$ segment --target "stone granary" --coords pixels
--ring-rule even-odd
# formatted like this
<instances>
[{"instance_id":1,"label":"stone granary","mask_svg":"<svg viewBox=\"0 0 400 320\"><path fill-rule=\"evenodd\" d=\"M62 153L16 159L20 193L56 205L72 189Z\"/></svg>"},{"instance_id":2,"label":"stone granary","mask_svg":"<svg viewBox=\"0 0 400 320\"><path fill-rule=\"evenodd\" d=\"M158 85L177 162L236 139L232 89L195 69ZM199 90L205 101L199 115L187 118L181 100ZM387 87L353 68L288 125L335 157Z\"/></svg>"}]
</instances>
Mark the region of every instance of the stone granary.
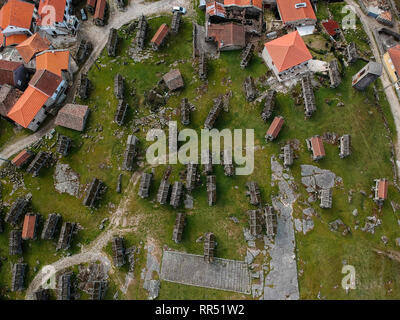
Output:
<instances>
[{"instance_id":1,"label":"stone granary","mask_svg":"<svg viewBox=\"0 0 400 320\"><path fill-rule=\"evenodd\" d=\"M207 178L206 186L207 188L208 204L209 206L213 206L216 202L216 194L217 196L216 189L216 176L214 175L208 175Z\"/></svg>"},{"instance_id":2,"label":"stone granary","mask_svg":"<svg viewBox=\"0 0 400 320\"><path fill-rule=\"evenodd\" d=\"M257 183L253 181L251 181L246 183L246 186L248 190L245 195L249 197L250 204L257 206L261 204L261 195L260 190Z\"/></svg>"},{"instance_id":3,"label":"stone granary","mask_svg":"<svg viewBox=\"0 0 400 320\"><path fill-rule=\"evenodd\" d=\"M78 49L75 56L75 59L78 64L83 64L90 55L93 49L92 43L83 39L82 39L79 44Z\"/></svg>"},{"instance_id":4,"label":"stone granary","mask_svg":"<svg viewBox=\"0 0 400 320\"><path fill-rule=\"evenodd\" d=\"M183 183L179 181L175 181L173 184L172 189L170 200L170 205L174 208L176 209L180 205L183 193Z\"/></svg>"},{"instance_id":5,"label":"stone granary","mask_svg":"<svg viewBox=\"0 0 400 320\"><path fill-rule=\"evenodd\" d=\"M125 248L124 239L123 237L115 236L112 240L112 248L114 265L117 267L122 267L125 263Z\"/></svg>"},{"instance_id":6,"label":"stone granary","mask_svg":"<svg viewBox=\"0 0 400 320\"><path fill-rule=\"evenodd\" d=\"M89 95L90 83L89 78L88 80L87 74L83 73L82 73L80 77L79 86L79 97L82 99L87 99Z\"/></svg>"},{"instance_id":7,"label":"stone granary","mask_svg":"<svg viewBox=\"0 0 400 320\"><path fill-rule=\"evenodd\" d=\"M199 74L199 78L204 81L207 79L208 70L207 65L207 58L204 52L201 52L199 59L199 68L198 72Z\"/></svg>"},{"instance_id":8,"label":"stone granary","mask_svg":"<svg viewBox=\"0 0 400 320\"><path fill-rule=\"evenodd\" d=\"M290 145L291 144L286 144L281 150L282 153L279 155L280 159L283 159L284 167L286 168L290 167L293 163L293 151Z\"/></svg>"},{"instance_id":9,"label":"stone granary","mask_svg":"<svg viewBox=\"0 0 400 320\"><path fill-rule=\"evenodd\" d=\"M42 231L41 238L41 239L46 240L50 240L54 239L56 231L57 231L59 223L61 220L61 215L56 213L51 213L46 220Z\"/></svg>"},{"instance_id":10,"label":"stone granary","mask_svg":"<svg viewBox=\"0 0 400 320\"><path fill-rule=\"evenodd\" d=\"M49 289L44 289L42 288L34 292L34 299L38 301L41 301L50 300L50 293Z\"/></svg>"},{"instance_id":11,"label":"stone granary","mask_svg":"<svg viewBox=\"0 0 400 320\"><path fill-rule=\"evenodd\" d=\"M216 121L223 107L223 101L222 96L219 96L215 99L213 99L213 106L210 111L205 121L204 126L205 128L210 130L213 128Z\"/></svg>"},{"instance_id":12,"label":"stone granary","mask_svg":"<svg viewBox=\"0 0 400 320\"><path fill-rule=\"evenodd\" d=\"M71 286L72 286L71 282L72 278L70 273L65 273L67 274L63 274L58 277L57 292L57 300L71 300Z\"/></svg>"},{"instance_id":13,"label":"stone granary","mask_svg":"<svg viewBox=\"0 0 400 320\"><path fill-rule=\"evenodd\" d=\"M86 207L94 208L96 205L105 187L104 182L96 178L93 178L87 190L86 196L85 197L83 201L83 205L88 206Z\"/></svg>"},{"instance_id":14,"label":"stone granary","mask_svg":"<svg viewBox=\"0 0 400 320\"><path fill-rule=\"evenodd\" d=\"M269 205L266 205L263 209L265 224L266 234L268 238L271 242L275 238L277 231L277 218L276 213L273 207Z\"/></svg>"},{"instance_id":15,"label":"stone granary","mask_svg":"<svg viewBox=\"0 0 400 320\"><path fill-rule=\"evenodd\" d=\"M214 258L216 242L215 240L215 236L213 233L209 232L205 234L204 245L204 260L209 263L212 262L213 262Z\"/></svg>"},{"instance_id":16,"label":"stone granary","mask_svg":"<svg viewBox=\"0 0 400 320\"><path fill-rule=\"evenodd\" d=\"M89 113L89 107L84 105L72 104L66 104L58 113L55 123L57 125L71 129L79 131L83 131L84 130Z\"/></svg>"},{"instance_id":17,"label":"stone granary","mask_svg":"<svg viewBox=\"0 0 400 320\"><path fill-rule=\"evenodd\" d=\"M372 189L374 192L374 197L373 199L376 204L380 206L382 206L384 202L387 198L388 188L388 180L386 179L377 179L373 181L375 181L375 185Z\"/></svg>"},{"instance_id":18,"label":"stone granary","mask_svg":"<svg viewBox=\"0 0 400 320\"><path fill-rule=\"evenodd\" d=\"M111 57L115 57L117 52L118 42L119 41L118 32L116 29L112 28L110 30L108 39L107 44L107 48L108 56Z\"/></svg>"},{"instance_id":19,"label":"stone granary","mask_svg":"<svg viewBox=\"0 0 400 320\"><path fill-rule=\"evenodd\" d=\"M352 81L352 86L356 89L361 91L365 90L368 86L382 75L382 64L376 62L370 61L367 65L362 68L358 73L353 76Z\"/></svg>"},{"instance_id":20,"label":"stone granary","mask_svg":"<svg viewBox=\"0 0 400 320\"><path fill-rule=\"evenodd\" d=\"M315 98L311 81L311 77L309 73L307 73L307 74L303 76L301 80L303 96L304 104L305 116L309 119L316 110L316 105Z\"/></svg>"},{"instance_id":21,"label":"stone granary","mask_svg":"<svg viewBox=\"0 0 400 320\"><path fill-rule=\"evenodd\" d=\"M119 100L118 102L118 106L116 112L115 111L114 122L116 123L120 126L122 126L124 122L127 112L129 105L122 100Z\"/></svg>"},{"instance_id":22,"label":"stone granary","mask_svg":"<svg viewBox=\"0 0 400 320\"><path fill-rule=\"evenodd\" d=\"M10 230L9 241L9 255L12 256L16 255L21 256L23 252L22 249L22 232L19 230L12 230L11 232Z\"/></svg>"},{"instance_id":23,"label":"stone granary","mask_svg":"<svg viewBox=\"0 0 400 320\"><path fill-rule=\"evenodd\" d=\"M346 135L341 136L339 140L339 146L340 152L339 154L340 158L344 158L350 156L351 152L351 136L348 134L344 134Z\"/></svg>"},{"instance_id":24,"label":"stone granary","mask_svg":"<svg viewBox=\"0 0 400 320\"><path fill-rule=\"evenodd\" d=\"M108 285L107 281L103 281L105 280L101 281L92 281L91 284L91 288L90 299L93 300L103 300L107 289Z\"/></svg>"},{"instance_id":25,"label":"stone granary","mask_svg":"<svg viewBox=\"0 0 400 320\"><path fill-rule=\"evenodd\" d=\"M27 199L23 198L17 198L13 203L7 214L5 218L5 221L13 226L17 225L20 219L28 210L30 206L30 202Z\"/></svg>"},{"instance_id":26,"label":"stone granary","mask_svg":"<svg viewBox=\"0 0 400 320\"><path fill-rule=\"evenodd\" d=\"M202 154L203 172L207 175L211 174L213 171L213 164L212 162L213 160L211 151L203 150L202 152L205 154Z\"/></svg>"},{"instance_id":27,"label":"stone granary","mask_svg":"<svg viewBox=\"0 0 400 320\"><path fill-rule=\"evenodd\" d=\"M320 201L320 207L329 209L332 208L332 189L330 188L328 189L321 189L319 193Z\"/></svg>"},{"instance_id":28,"label":"stone granary","mask_svg":"<svg viewBox=\"0 0 400 320\"><path fill-rule=\"evenodd\" d=\"M266 142L275 140L281 130L284 123L284 121L283 117L279 116L276 116L268 129L265 138Z\"/></svg>"},{"instance_id":29,"label":"stone granary","mask_svg":"<svg viewBox=\"0 0 400 320\"><path fill-rule=\"evenodd\" d=\"M143 15L140 16L138 24L137 29L138 30L136 36L134 40L136 45L137 49L142 50L144 47L145 40L148 27L148 23L145 16Z\"/></svg>"},{"instance_id":30,"label":"stone granary","mask_svg":"<svg viewBox=\"0 0 400 320\"><path fill-rule=\"evenodd\" d=\"M167 24L163 23L159 28L151 40L150 43L152 45L152 49L155 51L157 51L165 42L168 36L169 32L169 28Z\"/></svg>"},{"instance_id":31,"label":"stone granary","mask_svg":"<svg viewBox=\"0 0 400 320\"><path fill-rule=\"evenodd\" d=\"M180 89L184 87L184 82L181 74L179 70L177 69L173 69L163 76L163 78L162 78L165 83L167 87L170 91L174 91Z\"/></svg>"},{"instance_id":32,"label":"stone granary","mask_svg":"<svg viewBox=\"0 0 400 320\"><path fill-rule=\"evenodd\" d=\"M254 44L250 43L248 43L246 47L243 51L241 55L241 59L240 66L242 69L246 68L251 60L251 59L253 55L254 48Z\"/></svg>"},{"instance_id":33,"label":"stone granary","mask_svg":"<svg viewBox=\"0 0 400 320\"><path fill-rule=\"evenodd\" d=\"M265 122L271 117L276 105L276 91L272 89L270 91L269 89L265 97L263 109L261 115L262 120Z\"/></svg>"},{"instance_id":34,"label":"stone granary","mask_svg":"<svg viewBox=\"0 0 400 320\"><path fill-rule=\"evenodd\" d=\"M258 210L249 210L247 213L249 217L249 220L250 234L255 237L260 235L262 231L262 220Z\"/></svg>"},{"instance_id":35,"label":"stone granary","mask_svg":"<svg viewBox=\"0 0 400 320\"><path fill-rule=\"evenodd\" d=\"M27 173L31 173L33 178L38 176L40 171L43 167L47 165L50 158L50 154L44 151L40 151L35 157L29 165L26 170Z\"/></svg>"},{"instance_id":36,"label":"stone granary","mask_svg":"<svg viewBox=\"0 0 400 320\"><path fill-rule=\"evenodd\" d=\"M354 42L352 42L346 47L345 54L346 52L347 63L351 64L357 61L359 57L356 45Z\"/></svg>"},{"instance_id":37,"label":"stone granary","mask_svg":"<svg viewBox=\"0 0 400 320\"><path fill-rule=\"evenodd\" d=\"M40 214L37 214L29 213L25 215L22 232L22 239L25 240L35 240L37 235L37 230L40 218Z\"/></svg>"},{"instance_id":38,"label":"stone granary","mask_svg":"<svg viewBox=\"0 0 400 320\"><path fill-rule=\"evenodd\" d=\"M175 222L173 230L172 240L176 243L177 243L181 242L184 229L186 216L185 213L177 213Z\"/></svg>"},{"instance_id":39,"label":"stone granary","mask_svg":"<svg viewBox=\"0 0 400 320\"><path fill-rule=\"evenodd\" d=\"M70 248L72 237L76 227L75 223L68 222L64 222L61 229L57 245L56 250L66 250Z\"/></svg>"},{"instance_id":40,"label":"stone granary","mask_svg":"<svg viewBox=\"0 0 400 320\"><path fill-rule=\"evenodd\" d=\"M245 96L247 101L250 102L254 101L257 97L257 90L254 83L254 79L250 76L248 76L243 83L243 88L245 92Z\"/></svg>"},{"instance_id":41,"label":"stone granary","mask_svg":"<svg viewBox=\"0 0 400 320\"><path fill-rule=\"evenodd\" d=\"M330 81L330 86L331 88L335 88L339 86L342 80L341 81L341 77L337 60L335 59L328 63L328 69Z\"/></svg>"},{"instance_id":42,"label":"stone granary","mask_svg":"<svg viewBox=\"0 0 400 320\"><path fill-rule=\"evenodd\" d=\"M143 172L141 176L141 177L138 194L141 198L145 198L149 197L149 192L151 184L153 177L152 173L147 173Z\"/></svg>"},{"instance_id":43,"label":"stone granary","mask_svg":"<svg viewBox=\"0 0 400 320\"><path fill-rule=\"evenodd\" d=\"M63 135L59 135L57 146L57 152L63 156L67 156L69 152L71 145L72 140L68 137Z\"/></svg>"},{"instance_id":44,"label":"stone granary","mask_svg":"<svg viewBox=\"0 0 400 320\"><path fill-rule=\"evenodd\" d=\"M322 139L320 136L317 135L305 140L306 141L308 150L312 151L313 155L313 157L312 155L314 161L317 161L324 158L326 154L325 155L325 151Z\"/></svg>"},{"instance_id":45,"label":"stone granary","mask_svg":"<svg viewBox=\"0 0 400 320\"><path fill-rule=\"evenodd\" d=\"M179 29L181 22L181 13L178 11L174 11L171 24L171 33L176 35L179 31Z\"/></svg>"},{"instance_id":46,"label":"stone granary","mask_svg":"<svg viewBox=\"0 0 400 320\"><path fill-rule=\"evenodd\" d=\"M20 291L24 291L25 289L25 285L24 285L27 268L28 265L25 263L14 263L12 267L11 292L15 292Z\"/></svg>"},{"instance_id":47,"label":"stone granary","mask_svg":"<svg viewBox=\"0 0 400 320\"><path fill-rule=\"evenodd\" d=\"M123 170L131 171L133 170L134 162L137 156L138 150L138 145L139 141L137 137L134 135L129 135L127 141L126 147L124 153L124 158L122 168L123 166Z\"/></svg>"},{"instance_id":48,"label":"stone granary","mask_svg":"<svg viewBox=\"0 0 400 320\"><path fill-rule=\"evenodd\" d=\"M124 79L121 74L117 74L114 78L114 94L117 100L122 100L124 97Z\"/></svg>"},{"instance_id":49,"label":"stone granary","mask_svg":"<svg viewBox=\"0 0 400 320\"><path fill-rule=\"evenodd\" d=\"M181 123L186 126L190 124L190 119L191 107L189 103L187 98L183 98L181 101L180 109L181 117Z\"/></svg>"},{"instance_id":50,"label":"stone granary","mask_svg":"<svg viewBox=\"0 0 400 320\"><path fill-rule=\"evenodd\" d=\"M166 204L167 204L170 187L171 185L168 179L162 179L157 193L157 202L163 205Z\"/></svg>"},{"instance_id":51,"label":"stone granary","mask_svg":"<svg viewBox=\"0 0 400 320\"><path fill-rule=\"evenodd\" d=\"M15 156L11 161L11 163L16 167L20 169L21 168L30 163L31 160L35 157L35 153L30 150L23 149L17 156Z\"/></svg>"},{"instance_id":52,"label":"stone granary","mask_svg":"<svg viewBox=\"0 0 400 320\"><path fill-rule=\"evenodd\" d=\"M197 181L197 164L191 163L190 162L187 166L187 168L186 173L187 171L186 180L186 189L190 192L194 189Z\"/></svg>"},{"instance_id":53,"label":"stone granary","mask_svg":"<svg viewBox=\"0 0 400 320\"><path fill-rule=\"evenodd\" d=\"M235 171L232 159L232 156L228 150L225 150L221 152L221 164L222 164L224 168L224 172L225 176L233 176Z\"/></svg>"}]
</instances>

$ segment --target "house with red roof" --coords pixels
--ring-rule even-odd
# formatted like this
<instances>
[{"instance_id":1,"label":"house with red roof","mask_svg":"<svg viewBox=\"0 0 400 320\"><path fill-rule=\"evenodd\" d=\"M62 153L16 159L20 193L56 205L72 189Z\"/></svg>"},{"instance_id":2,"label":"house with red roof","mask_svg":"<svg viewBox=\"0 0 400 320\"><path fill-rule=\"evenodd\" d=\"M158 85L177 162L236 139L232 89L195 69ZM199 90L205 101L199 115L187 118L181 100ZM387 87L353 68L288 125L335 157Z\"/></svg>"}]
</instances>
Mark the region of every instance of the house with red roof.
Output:
<instances>
[{"instance_id":1,"label":"house with red roof","mask_svg":"<svg viewBox=\"0 0 400 320\"><path fill-rule=\"evenodd\" d=\"M23 64L19 62L10 61L4 60L0 60L0 85L7 84L22 90L25 89L26 85L29 80L29 75Z\"/></svg>"},{"instance_id":2,"label":"house with red roof","mask_svg":"<svg viewBox=\"0 0 400 320\"><path fill-rule=\"evenodd\" d=\"M0 10L0 46L3 47L19 44L28 38L31 34L31 28L34 10L34 4L19 0L9 0Z\"/></svg>"},{"instance_id":3,"label":"house with red roof","mask_svg":"<svg viewBox=\"0 0 400 320\"><path fill-rule=\"evenodd\" d=\"M263 59L267 65L276 75L279 81L283 81L300 75L309 71L308 63L312 58L312 56L300 35L297 31L295 31L266 43L265 44L262 54Z\"/></svg>"},{"instance_id":4,"label":"house with red roof","mask_svg":"<svg viewBox=\"0 0 400 320\"><path fill-rule=\"evenodd\" d=\"M311 4L310 0L276 0L278 11L280 15L281 19L285 25L294 26L296 27L301 26L316 25L317 19L314 10Z\"/></svg>"},{"instance_id":5,"label":"house with red roof","mask_svg":"<svg viewBox=\"0 0 400 320\"><path fill-rule=\"evenodd\" d=\"M69 50L47 50L40 53L36 55L36 69L42 69L50 71L60 76L64 73L72 80L73 74L73 60L71 59L71 55Z\"/></svg>"},{"instance_id":6,"label":"house with red roof","mask_svg":"<svg viewBox=\"0 0 400 320\"><path fill-rule=\"evenodd\" d=\"M158 50L160 46L164 43L169 33L169 28L167 24L163 23L159 28L153 37L150 42L152 46L153 50Z\"/></svg>"},{"instance_id":7,"label":"house with red roof","mask_svg":"<svg viewBox=\"0 0 400 320\"><path fill-rule=\"evenodd\" d=\"M37 33L36 33L30 37L17 46L16 48L20 55L26 63L28 63L32 60L35 55L39 53L48 49L49 49L50 45L51 45L50 41L46 38L44 38Z\"/></svg>"},{"instance_id":8,"label":"house with red roof","mask_svg":"<svg viewBox=\"0 0 400 320\"><path fill-rule=\"evenodd\" d=\"M68 81L64 78L47 70L37 70L29 83L27 88L8 113L7 117L12 120L17 124L32 131L36 131L46 118L51 107L65 99L65 92L68 86Z\"/></svg>"},{"instance_id":9,"label":"house with red roof","mask_svg":"<svg viewBox=\"0 0 400 320\"><path fill-rule=\"evenodd\" d=\"M400 79L399 77L400 73L400 46L398 43L396 46L389 48L385 54L383 56L383 64L386 70L389 75L391 81L396 84L396 88L399 89L399 85L397 83Z\"/></svg>"},{"instance_id":10,"label":"house with red roof","mask_svg":"<svg viewBox=\"0 0 400 320\"><path fill-rule=\"evenodd\" d=\"M339 33L340 29L339 23L334 20L330 19L330 20L323 21L322 24L324 28L329 35L333 37L337 35Z\"/></svg>"},{"instance_id":11,"label":"house with red roof","mask_svg":"<svg viewBox=\"0 0 400 320\"><path fill-rule=\"evenodd\" d=\"M73 15L73 11L72 0L40 0L39 4L38 13L38 17L36 21L37 26L42 30L51 35L55 36L59 35L76 34L77 30L79 29L80 23L77 17Z\"/></svg>"},{"instance_id":12,"label":"house with red roof","mask_svg":"<svg viewBox=\"0 0 400 320\"><path fill-rule=\"evenodd\" d=\"M374 195L374 199L373 197L374 202L380 206L382 206L384 202L387 198L388 188L388 180L384 178L385 179L376 179L375 182L375 187L373 187Z\"/></svg>"},{"instance_id":13,"label":"house with red roof","mask_svg":"<svg viewBox=\"0 0 400 320\"><path fill-rule=\"evenodd\" d=\"M262 12L263 8L263 0L224 0L224 4L225 8L233 7L240 8L244 8L256 11Z\"/></svg>"},{"instance_id":14,"label":"house with red roof","mask_svg":"<svg viewBox=\"0 0 400 320\"><path fill-rule=\"evenodd\" d=\"M215 24L206 24L206 28L207 40L216 42L217 48L221 51L225 51L243 49L246 45L245 38L245 28L243 25L231 22L227 23Z\"/></svg>"}]
</instances>

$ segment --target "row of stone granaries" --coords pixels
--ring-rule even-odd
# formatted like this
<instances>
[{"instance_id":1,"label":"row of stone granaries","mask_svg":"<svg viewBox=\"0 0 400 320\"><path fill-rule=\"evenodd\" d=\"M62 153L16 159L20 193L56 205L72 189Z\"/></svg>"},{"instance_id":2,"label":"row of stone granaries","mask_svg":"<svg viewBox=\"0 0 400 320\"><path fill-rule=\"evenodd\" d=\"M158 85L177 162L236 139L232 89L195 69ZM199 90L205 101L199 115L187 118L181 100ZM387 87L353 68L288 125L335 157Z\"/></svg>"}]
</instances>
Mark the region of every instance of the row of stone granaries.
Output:
<instances>
[{"instance_id":1,"label":"row of stone granaries","mask_svg":"<svg viewBox=\"0 0 400 320\"><path fill-rule=\"evenodd\" d=\"M31 204L31 198L27 196L16 199L5 216L0 215L0 233L5 232L5 223L9 224L12 229L9 234L9 256L22 257L26 247L25 242L37 240L39 238L46 241L52 241L56 240L55 245L57 251L62 250L66 250L70 248L73 237L79 230L77 223L62 221L61 215L56 213L50 213L44 221L40 214L33 212ZM19 262L12 266L11 291L18 292L25 290L25 279L28 267L27 263Z\"/></svg>"}]
</instances>

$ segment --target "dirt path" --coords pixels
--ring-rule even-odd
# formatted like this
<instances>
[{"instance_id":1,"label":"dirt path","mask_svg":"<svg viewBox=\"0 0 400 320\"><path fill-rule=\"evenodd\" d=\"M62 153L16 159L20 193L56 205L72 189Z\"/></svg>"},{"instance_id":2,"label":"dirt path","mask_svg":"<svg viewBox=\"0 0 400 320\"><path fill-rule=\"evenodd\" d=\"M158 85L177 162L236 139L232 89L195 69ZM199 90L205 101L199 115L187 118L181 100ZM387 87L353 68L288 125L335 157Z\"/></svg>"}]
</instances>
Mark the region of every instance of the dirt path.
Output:
<instances>
[{"instance_id":1,"label":"dirt path","mask_svg":"<svg viewBox=\"0 0 400 320\"><path fill-rule=\"evenodd\" d=\"M379 49L376 42L372 31L378 27L384 27L371 18L366 16L361 9L357 3L353 0L345 0L346 3L354 7L358 16L360 20L363 25L365 31L369 38L371 43L370 45L376 61L382 63L382 58L381 58ZM385 69L381 77L382 84L385 89L385 93L388 101L390 105L391 109L393 115L396 128L397 134L400 133L400 103L397 95L393 86L391 86L391 81L390 81ZM396 142L395 146L396 150L396 159L399 160L400 158L400 140L396 137Z\"/></svg>"},{"instance_id":2,"label":"dirt path","mask_svg":"<svg viewBox=\"0 0 400 320\"><path fill-rule=\"evenodd\" d=\"M151 15L169 12L173 6L182 6L188 9L188 16L193 13L191 2L190 0L162 0L155 2L150 2L131 0L129 4L123 12L117 10L113 1L110 10L110 17L107 25L103 27L98 27L93 24L91 19L83 24L81 30L81 37L92 42L93 46L93 51L90 57L75 76L75 81L69 92L75 92L77 84L81 72L88 70L101 53L107 42L109 31L112 27L118 29L123 25L137 18L141 15ZM22 138L0 150L0 158L8 158L22 150L37 141L55 127L54 123L54 118L38 131L27 137ZM68 102L72 102L73 94L68 96ZM0 166L5 162L0 160Z\"/></svg>"}]
</instances>

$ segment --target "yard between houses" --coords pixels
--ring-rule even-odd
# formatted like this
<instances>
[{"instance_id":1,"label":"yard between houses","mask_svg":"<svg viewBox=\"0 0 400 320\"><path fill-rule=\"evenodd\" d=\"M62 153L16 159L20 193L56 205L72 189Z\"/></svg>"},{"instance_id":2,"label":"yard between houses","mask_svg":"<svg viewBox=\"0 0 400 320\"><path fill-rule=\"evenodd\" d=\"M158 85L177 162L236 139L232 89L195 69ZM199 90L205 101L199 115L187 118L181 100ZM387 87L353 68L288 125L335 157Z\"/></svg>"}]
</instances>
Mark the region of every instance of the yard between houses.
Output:
<instances>
[{"instance_id":1,"label":"yard between houses","mask_svg":"<svg viewBox=\"0 0 400 320\"><path fill-rule=\"evenodd\" d=\"M271 74L259 56L254 56L248 68L240 69L240 52L223 52L218 60L209 61L208 83L200 81L195 71L196 65L192 58L192 23L185 15L178 35L169 37L165 46L158 52L150 51L149 40L162 23L171 24L171 15L149 18L150 29L147 36L146 49L150 57L136 63L128 56L128 49L134 34L127 35L125 26L119 32L121 39L117 58L109 58L105 49L97 61L100 70L93 66L88 75L93 87L89 100L76 102L89 105L91 111L85 133L80 133L58 127L56 132L73 138L73 148L71 154L61 160L78 173L83 187L95 177L104 181L108 188L97 209L93 212L82 205L84 187L79 199L55 191L53 181L54 168L44 169L36 179L24 174L26 190L21 189L11 195L12 185L5 177L1 182L3 202L10 204L19 196L31 192L33 210L45 217L52 212L60 213L65 221L78 222L83 228L74 239L70 253L78 253L81 245L87 245L103 232L97 228L103 219L111 216L121 201L128 199L126 213L127 226L134 230L124 235L128 247L134 245L140 248L135 267L135 278L124 295L120 290L128 270L113 268L110 274L111 283L107 295L108 300L119 290L119 299L146 299L147 293L143 288L141 272L146 265L146 244L151 243L156 246L156 254L159 260L164 247L195 254L203 254L203 243L195 241L206 232L214 232L217 242L216 257L244 260L247 248L242 229L248 226L246 211L252 208L245 195L247 181L256 181L260 187L263 202L271 204L271 197L278 195L278 188L271 186L270 157L278 154L288 140L298 139L301 146L291 170L296 182L299 197L295 205L294 217L301 217L302 209L311 206L315 209L314 229L305 235L296 232L296 250L300 295L301 299L400 299L399 263L377 255L371 249L395 249L395 238L399 236L399 214L393 212L389 201L400 203L400 195L393 185L393 175L390 159L389 134L383 124L382 115L377 108L372 85L366 92L358 92L351 87L351 78L366 62L359 61L347 69L342 83L336 90L324 85L314 89L318 109L310 120L304 120L303 105L296 105L292 94L278 94L275 115L282 115L286 122L276 141L265 144L264 136L272 119L266 124L261 119L262 104L246 102L242 85L245 78L250 75L255 78L260 93L267 90L266 80ZM222 166L214 166L217 184L217 204L212 207L208 207L205 179L193 191L194 209L177 208L156 204L155 199L159 184L166 165L156 166L149 199L142 199L137 196L138 184L131 194L125 189L132 173L120 171L126 139L133 129L135 120L151 114L144 102L144 93L155 86L160 77L173 68L178 68L184 77L185 89L171 95L165 108L165 118L179 121L179 129L183 129L177 112L181 99L185 97L195 106L189 127L199 132L213 103L212 99L231 90L233 95L230 101L229 112L222 111L215 127L219 129L255 129L255 170L250 176L225 177ZM300 164L310 164L332 171L343 179L343 185L334 189L332 209L320 209L317 203L307 204L308 194L301 183ZM327 132L352 135L353 153L348 159L340 159L337 146L325 143L326 158L318 163L313 162L304 140L316 134L321 135ZM162 281L159 299L251 299L251 296L177 284ZM55 242L37 240L24 243L24 260L29 264L27 285L40 268L61 258L65 253L55 253ZM114 77L119 72L126 80L125 101L131 106L124 126L120 127L113 122L117 101L113 93ZM390 179L389 198L379 213L369 194L374 179L382 177ZM11 263L17 258L8 258L0 268L0 297L23 299L24 295L7 292L11 281ZM341 287L343 263L353 265L357 273L357 289L347 293ZM177 244L171 240L176 212L187 212L187 222L181 243ZM134 169L151 171L144 158L145 150L152 143L145 140L149 126L143 126L136 134L140 140L140 165ZM380 83L376 82L379 102L391 130L392 139L396 139L393 120ZM360 227L364 226L365 218L375 214L383 221L374 234L366 233L354 227L358 219ZM346 236L329 230L328 223L339 218L351 229L351 234ZM8 256L8 239L10 226L0 236L0 257ZM174 165L170 181L177 181L184 165ZM115 190L118 175L123 172L123 193L118 195ZM44 140L40 149L54 149L54 138ZM389 241L386 247L381 240L382 235L388 237ZM347 201L349 190L353 190L352 202ZM111 257L111 245L103 249ZM358 217L352 215L353 209L358 209ZM258 239L257 247L263 249L263 244ZM234 223L230 217L236 217L240 223ZM335 13L336 3L330 6ZM368 196L363 196L359 191L365 191Z\"/></svg>"}]
</instances>

